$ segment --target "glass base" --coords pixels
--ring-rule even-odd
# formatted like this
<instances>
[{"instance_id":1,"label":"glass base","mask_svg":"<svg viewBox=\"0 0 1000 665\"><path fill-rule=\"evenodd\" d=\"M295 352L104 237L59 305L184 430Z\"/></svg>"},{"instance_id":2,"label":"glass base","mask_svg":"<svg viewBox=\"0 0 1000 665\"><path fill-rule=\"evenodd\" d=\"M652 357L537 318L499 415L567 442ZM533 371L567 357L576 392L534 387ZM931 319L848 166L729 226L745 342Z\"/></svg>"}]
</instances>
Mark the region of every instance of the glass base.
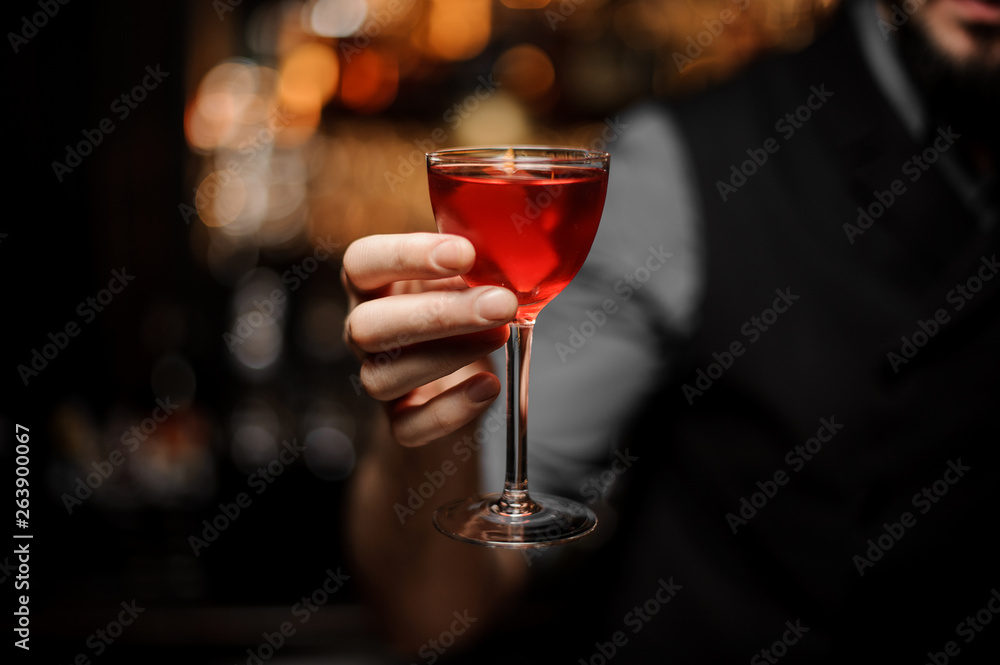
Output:
<instances>
[{"instance_id":1,"label":"glass base","mask_svg":"<svg viewBox=\"0 0 1000 665\"><path fill-rule=\"evenodd\" d=\"M532 494L528 502L530 509L519 514L504 514L500 509L501 494L491 494L453 501L442 506L434 513L434 526L444 534L461 541L486 546L512 548L545 547L577 539L593 531L597 523L597 518L591 510L580 503L552 495Z\"/></svg>"}]
</instances>

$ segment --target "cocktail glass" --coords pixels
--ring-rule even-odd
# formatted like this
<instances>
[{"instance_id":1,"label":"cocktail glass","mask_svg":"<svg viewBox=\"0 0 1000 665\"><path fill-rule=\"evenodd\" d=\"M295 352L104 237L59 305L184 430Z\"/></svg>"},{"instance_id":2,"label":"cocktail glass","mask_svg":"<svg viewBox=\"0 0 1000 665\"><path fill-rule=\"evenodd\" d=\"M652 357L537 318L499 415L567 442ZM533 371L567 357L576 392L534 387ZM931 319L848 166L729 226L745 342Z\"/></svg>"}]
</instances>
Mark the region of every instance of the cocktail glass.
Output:
<instances>
[{"instance_id":1,"label":"cocktail glass","mask_svg":"<svg viewBox=\"0 0 1000 665\"><path fill-rule=\"evenodd\" d=\"M476 249L476 264L463 278L470 287L485 285L502 286L517 295L519 306L506 345L507 385L507 440L506 475L502 492L457 500L441 506L433 516L437 529L458 540L489 546L518 548L548 546L582 537L594 529L598 520L591 510L578 502L547 494L529 493L527 474L527 427L529 368L533 327L538 313L574 278L589 253L600 222L606 194L610 160L608 153L561 147L490 147L448 149L426 154L430 197L439 232L466 236Z\"/></svg>"}]
</instances>

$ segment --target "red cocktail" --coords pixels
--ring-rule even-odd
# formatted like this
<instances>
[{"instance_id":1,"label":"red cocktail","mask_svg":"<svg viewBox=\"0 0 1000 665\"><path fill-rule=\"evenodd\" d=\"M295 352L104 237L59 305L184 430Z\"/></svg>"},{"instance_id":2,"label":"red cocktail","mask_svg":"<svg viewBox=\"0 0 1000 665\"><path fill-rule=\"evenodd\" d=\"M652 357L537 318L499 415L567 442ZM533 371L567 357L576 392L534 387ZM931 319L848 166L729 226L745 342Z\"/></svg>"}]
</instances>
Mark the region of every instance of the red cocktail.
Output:
<instances>
[{"instance_id":1,"label":"red cocktail","mask_svg":"<svg viewBox=\"0 0 1000 665\"><path fill-rule=\"evenodd\" d=\"M502 165L490 166L442 163L431 165L428 176L431 202L440 232L466 236L477 249L476 265L464 278L470 286L499 285L514 292L520 304L518 318L532 318L570 282L588 254L600 220L606 192L608 171L601 167L554 164L521 164L508 174Z\"/></svg>"},{"instance_id":2,"label":"red cocktail","mask_svg":"<svg viewBox=\"0 0 1000 665\"><path fill-rule=\"evenodd\" d=\"M590 251L602 214L608 181L609 157L607 153L566 148L528 147L520 148L477 148L445 150L427 154L430 199L439 231L468 237L477 251L474 267L463 277L469 286L492 285L508 288L518 297L519 307L507 344L507 471L503 492L452 502L436 510L434 523L441 532L463 541L499 547L537 547L575 539L592 531L596 525L595 514L583 505L560 497L528 494L526 467L526 426L531 335L536 316L576 275Z\"/></svg>"}]
</instances>

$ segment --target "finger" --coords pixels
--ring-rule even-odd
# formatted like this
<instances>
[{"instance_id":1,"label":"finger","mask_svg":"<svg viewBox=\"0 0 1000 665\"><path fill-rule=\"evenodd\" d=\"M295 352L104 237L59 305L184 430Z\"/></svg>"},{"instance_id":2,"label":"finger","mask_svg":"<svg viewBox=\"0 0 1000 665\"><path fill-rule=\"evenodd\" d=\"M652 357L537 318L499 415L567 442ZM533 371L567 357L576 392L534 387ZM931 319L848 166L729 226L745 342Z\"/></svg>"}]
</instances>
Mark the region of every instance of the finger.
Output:
<instances>
[{"instance_id":1,"label":"finger","mask_svg":"<svg viewBox=\"0 0 1000 665\"><path fill-rule=\"evenodd\" d=\"M517 311L517 300L513 293L500 287L478 287L459 291L434 291L379 298L361 303L350 313L345 324L345 337L352 346L368 353L379 353L426 341L490 329L512 321Z\"/></svg>"},{"instance_id":2,"label":"finger","mask_svg":"<svg viewBox=\"0 0 1000 665\"><path fill-rule=\"evenodd\" d=\"M486 372L478 374L450 389L445 391L421 404L415 404L408 401L399 401L391 411L392 432L397 441L405 446L411 447L424 444L456 431L471 422L487 410L500 391L500 383L496 376Z\"/></svg>"},{"instance_id":3,"label":"finger","mask_svg":"<svg viewBox=\"0 0 1000 665\"><path fill-rule=\"evenodd\" d=\"M360 372L361 383L369 396L382 401L394 400L424 385L446 376L483 358L502 346L508 337L507 327L498 327L493 329L465 335L436 340L367 356L362 365Z\"/></svg>"},{"instance_id":4,"label":"finger","mask_svg":"<svg viewBox=\"0 0 1000 665\"><path fill-rule=\"evenodd\" d=\"M451 290L463 290L469 288L464 279L460 276L454 276L454 277L431 280L408 280L394 283L389 290L388 295L395 295L407 293L418 293L430 291Z\"/></svg>"},{"instance_id":5,"label":"finger","mask_svg":"<svg viewBox=\"0 0 1000 665\"><path fill-rule=\"evenodd\" d=\"M367 292L363 295L350 285L345 270L341 270L341 280L348 297L348 312L352 311L362 302L373 298L411 293L420 293L429 291L462 290L469 288L462 276L457 276L435 280L407 280L394 283L389 287L381 290L381 292Z\"/></svg>"},{"instance_id":6,"label":"finger","mask_svg":"<svg viewBox=\"0 0 1000 665\"><path fill-rule=\"evenodd\" d=\"M373 235L362 238L351 244L346 251L343 260L343 277L347 286L361 293L375 291L402 280L419 280L444 278L462 274L471 268L475 259L475 251L468 240L459 236L430 233L412 233L408 234Z\"/></svg>"}]
</instances>

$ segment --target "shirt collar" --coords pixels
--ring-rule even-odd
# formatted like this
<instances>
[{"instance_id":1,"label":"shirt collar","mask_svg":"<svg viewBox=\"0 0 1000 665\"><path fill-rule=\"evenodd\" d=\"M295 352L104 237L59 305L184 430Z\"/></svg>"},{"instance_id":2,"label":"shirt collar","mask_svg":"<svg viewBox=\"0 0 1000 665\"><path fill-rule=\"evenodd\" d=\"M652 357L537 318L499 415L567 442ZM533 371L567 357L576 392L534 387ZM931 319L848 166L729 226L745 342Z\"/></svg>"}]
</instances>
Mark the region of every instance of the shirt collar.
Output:
<instances>
[{"instance_id":1,"label":"shirt collar","mask_svg":"<svg viewBox=\"0 0 1000 665\"><path fill-rule=\"evenodd\" d=\"M924 105L903 65L894 36L898 28L880 17L876 0L856 0L848 8L854 28L857 33L863 56L878 86L886 96L890 104L913 139L919 142L927 135L927 119Z\"/></svg>"}]
</instances>

